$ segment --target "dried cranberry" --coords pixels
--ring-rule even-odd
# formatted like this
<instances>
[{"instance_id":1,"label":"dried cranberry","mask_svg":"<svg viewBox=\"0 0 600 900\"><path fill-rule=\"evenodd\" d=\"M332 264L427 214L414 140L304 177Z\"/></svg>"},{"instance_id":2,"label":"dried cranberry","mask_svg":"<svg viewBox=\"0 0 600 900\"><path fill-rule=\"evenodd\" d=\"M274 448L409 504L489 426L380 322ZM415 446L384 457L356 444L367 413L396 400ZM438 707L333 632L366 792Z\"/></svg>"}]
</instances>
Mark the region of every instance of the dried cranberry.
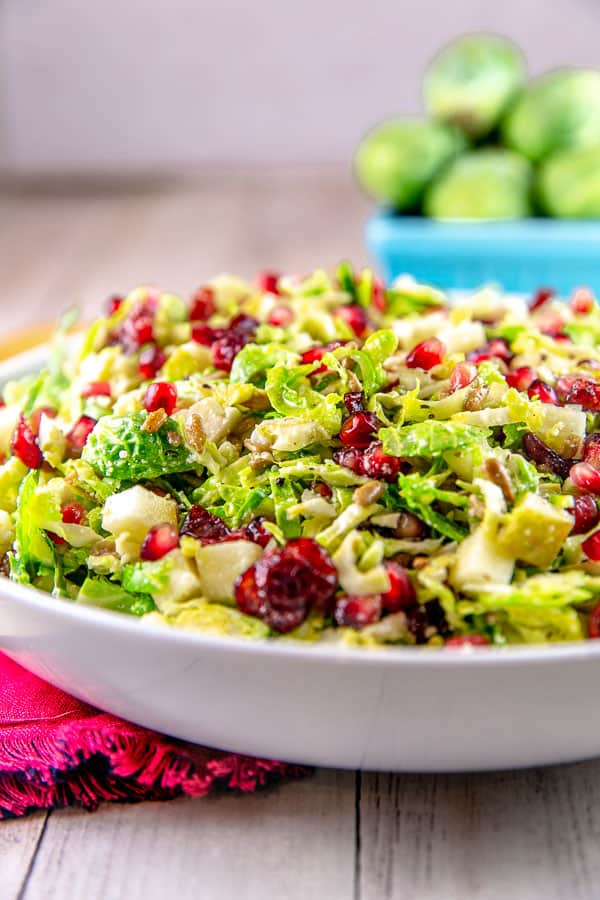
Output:
<instances>
[{"instance_id":1,"label":"dried cranberry","mask_svg":"<svg viewBox=\"0 0 600 900\"><path fill-rule=\"evenodd\" d=\"M375 623L381 618L382 608L381 596L377 595L355 596L344 595L335 599L334 618L338 626L351 627L358 630Z\"/></svg>"},{"instance_id":2,"label":"dried cranberry","mask_svg":"<svg viewBox=\"0 0 600 900\"><path fill-rule=\"evenodd\" d=\"M264 526L265 518L261 516L252 519L246 526L244 530L244 536L249 540L263 547L265 547L272 539L272 535Z\"/></svg>"},{"instance_id":3,"label":"dried cranberry","mask_svg":"<svg viewBox=\"0 0 600 900\"><path fill-rule=\"evenodd\" d=\"M257 319L249 315L241 313L230 322L229 330L235 331L237 334L249 337L253 335L260 324Z\"/></svg>"},{"instance_id":4,"label":"dried cranberry","mask_svg":"<svg viewBox=\"0 0 600 900\"><path fill-rule=\"evenodd\" d=\"M362 462L362 470L366 476L375 479L379 479L392 482L396 480L402 469L403 461L401 458L391 456L384 453L380 442L376 441L371 443L364 452Z\"/></svg>"},{"instance_id":5,"label":"dried cranberry","mask_svg":"<svg viewBox=\"0 0 600 900\"><path fill-rule=\"evenodd\" d=\"M314 492L327 499L332 498L333 492L330 486L324 482L318 482L312 485L312 489Z\"/></svg>"},{"instance_id":6,"label":"dried cranberry","mask_svg":"<svg viewBox=\"0 0 600 900\"><path fill-rule=\"evenodd\" d=\"M374 413L363 411L354 414L345 420L338 436L344 445L355 448L366 448L371 442L375 433L383 427L381 422Z\"/></svg>"},{"instance_id":7,"label":"dried cranberry","mask_svg":"<svg viewBox=\"0 0 600 900\"><path fill-rule=\"evenodd\" d=\"M400 611L405 611L415 606L417 601L414 588L405 569L398 563L392 561L385 563L385 567L390 583L390 589L381 595L381 600L383 608L387 613L394 613Z\"/></svg>"},{"instance_id":8,"label":"dried cranberry","mask_svg":"<svg viewBox=\"0 0 600 900\"><path fill-rule=\"evenodd\" d=\"M592 639L596 639L600 637L600 603L593 607L589 614L588 623L588 636Z\"/></svg>"},{"instance_id":9,"label":"dried cranberry","mask_svg":"<svg viewBox=\"0 0 600 900\"><path fill-rule=\"evenodd\" d=\"M124 297L117 295L112 295L107 301L107 313L109 317L115 315L120 309L124 301Z\"/></svg>"},{"instance_id":10,"label":"dried cranberry","mask_svg":"<svg viewBox=\"0 0 600 900\"><path fill-rule=\"evenodd\" d=\"M177 390L173 384L166 382L156 382L148 386L145 394L144 401L145 408L148 412L152 412L163 409L169 417L173 412L176 406L178 397Z\"/></svg>"},{"instance_id":11,"label":"dried cranberry","mask_svg":"<svg viewBox=\"0 0 600 900\"><path fill-rule=\"evenodd\" d=\"M98 396L104 396L111 397L111 387L109 382L105 381L100 381L98 382L91 382L84 387L81 394L82 398L88 398Z\"/></svg>"},{"instance_id":12,"label":"dried cranberry","mask_svg":"<svg viewBox=\"0 0 600 900\"><path fill-rule=\"evenodd\" d=\"M54 419L57 417L57 411L51 407L40 407L32 412L30 416L30 421L31 429L36 437L39 435L42 415L47 418Z\"/></svg>"},{"instance_id":13,"label":"dried cranberry","mask_svg":"<svg viewBox=\"0 0 600 900\"><path fill-rule=\"evenodd\" d=\"M179 543L179 535L176 528L171 524L166 523L157 525L150 529L143 542L140 553L141 559L145 561L153 561L161 559L167 554L178 547Z\"/></svg>"},{"instance_id":14,"label":"dried cranberry","mask_svg":"<svg viewBox=\"0 0 600 900\"><path fill-rule=\"evenodd\" d=\"M243 336L233 332L215 341L212 345L212 362L214 367L222 371L230 372L236 356L244 346L246 342Z\"/></svg>"},{"instance_id":15,"label":"dried cranberry","mask_svg":"<svg viewBox=\"0 0 600 900\"><path fill-rule=\"evenodd\" d=\"M600 531L596 531L585 540L581 545L583 551L591 561L600 561Z\"/></svg>"},{"instance_id":16,"label":"dried cranberry","mask_svg":"<svg viewBox=\"0 0 600 900\"><path fill-rule=\"evenodd\" d=\"M566 479L569 475L572 464L572 460L566 458L555 452L533 433L526 433L523 439L523 451L526 457L538 465L544 467L562 479Z\"/></svg>"},{"instance_id":17,"label":"dried cranberry","mask_svg":"<svg viewBox=\"0 0 600 900\"><path fill-rule=\"evenodd\" d=\"M406 358L405 363L408 368L420 368L428 371L435 366L440 364L446 351L444 344L436 338L430 338L420 343L409 352Z\"/></svg>"},{"instance_id":18,"label":"dried cranberry","mask_svg":"<svg viewBox=\"0 0 600 900\"><path fill-rule=\"evenodd\" d=\"M600 520L600 512L596 501L590 494L584 494L574 498L574 504L568 511L573 515L574 523L570 534L582 534L591 530Z\"/></svg>"},{"instance_id":19,"label":"dried cranberry","mask_svg":"<svg viewBox=\"0 0 600 900\"><path fill-rule=\"evenodd\" d=\"M358 305L340 306L336 311L335 315L346 323L352 330L357 337L361 338L365 333L368 327L368 321L364 310Z\"/></svg>"},{"instance_id":20,"label":"dried cranberry","mask_svg":"<svg viewBox=\"0 0 600 900\"><path fill-rule=\"evenodd\" d=\"M226 539L232 534L231 530L223 520L210 512L200 505L194 505L189 510L180 530L180 534L189 536L195 538L203 543L208 543L221 542Z\"/></svg>"},{"instance_id":21,"label":"dried cranberry","mask_svg":"<svg viewBox=\"0 0 600 900\"><path fill-rule=\"evenodd\" d=\"M475 364L471 362L459 362L454 368L450 376L450 393L453 393L468 386L474 379L477 375L477 369Z\"/></svg>"},{"instance_id":22,"label":"dried cranberry","mask_svg":"<svg viewBox=\"0 0 600 900\"><path fill-rule=\"evenodd\" d=\"M365 400L363 392L347 392L344 396L344 403L348 413L352 414L361 412L365 410Z\"/></svg>"},{"instance_id":23,"label":"dried cranberry","mask_svg":"<svg viewBox=\"0 0 600 900\"><path fill-rule=\"evenodd\" d=\"M348 468L357 474L364 475L363 462L363 454L360 449L352 448L346 448L339 450L335 450L332 455L334 460L337 464Z\"/></svg>"},{"instance_id":24,"label":"dried cranberry","mask_svg":"<svg viewBox=\"0 0 600 900\"><path fill-rule=\"evenodd\" d=\"M192 340L195 342L204 346L210 346L216 338L218 333L216 330L205 324L194 324L192 327Z\"/></svg>"},{"instance_id":25,"label":"dried cranberry","mask_svg":"<svg viewBox=\"0 0 600 900\"><path fill-rule=\"evenodd\" d=\"M257 284L258 290L264 293L269 293L277 295L280 293L278 287L279 278L280 278L279 274L275 272L266 270L259 273L257 277Z\"/></svg>"},{"instance_id":26,"label":"dried cranberry","mask_svg":"<svg viewBox=\"0 0 600 900\"><path fill-rule=\"evenodd\" d=\"M138 367L139 373L144 380L151 380L156 377L158 373L165 363L167 358L165 352L155 345L143 350L140 355Z\"/></svg>"},{"instance_id":27,"label":"dried cranberry","mask_svg":"<svg viewBox=\"0 0 600 900\"><path fill-rule=\"evenodd\" d=\"M302 623L312 608L328 613L337 583L337 572L325 550L310 538L299 538L289 542L286 546L268 551L236 581L235 597L239 610L260 618L272 629L281 633L288 632Z\"/></svg>"},{"instance_id":28,"label":"dried cranberry","mask_svg":"<svg viewBox=\"0 0 600 900\"><path fill-rule=\"evenodd\" d=\"M595 468L600 469L600 433L593 433L585 437L582 454L583 460L591 464Z\"/></svg>"},{"instance_id":29,"label":"dried cranberry","mask_svg":"<svg viewBox=\"0 0 600 900\"><path fill-rule=\"evenodd\" d=\"M192 298L190 307L189 318L191 322L204 321L211 317L216 312L216 307L213 289L207 286L203 286L197 290Z\"/></svg>"},{"instance_id":30,"label":"dried cranberry","mask_svg":"<svg viewBox=\"0 0 600 900\"><path fill-rule=\"evenodd\" d=\"M11 448L13 453L30 469L39 469L43 462L43 456L35 434L23 415L21 415L18 422L11 439Z\"/></svg>"},{"instance_id":31,"label":"dried cranberry","mask_svg":"<svg viewBox=\"0 0 600 900\"><path fill-rule=\"evenodd\" d=\"M588 288L582 287L574 291L569 303L571 310L576 314L587 314L591 312L595 305L595 298L591 291Z\"/></svg>"},{"instance_id":32,"label":"dried cranberry","mask_svg":"<svg viewBox=\"0 0 600 900\"><path fill-rule=\"evenodd\" d=\"M73 503L64 507L62 511L62 519L63 523L81 525L85 519L86 511L82 504L78 503Z\"/></svg>"},{"instance_id":33,"label":"dried cranberry","mask_svg":"<svg viewBox=\"0 0 600 900\"><path fill-rule=\"evenodd\" d=\"M448 634L448 625L443 608L437 599L434 599L421 606L410 609L407 613L407 626L410 633L414 636L416 644L421 644L426 643L431 635L438 634L444 637Z\"/></svg>"},{"instance_id":34,"label":"dried cranberry","mask_svg":"<svg viewBox=\"0 0 600 900\"><path fill-rule=\"evenodd\" d=\"M530 385L527 391L528 397L531 399L539 399L542 403L555 405L559 405L558 397L553 387L544 382L539 379L535 379Z\"/></svg>"},{"instance_id":35,"label":"dried cranberry","mask_svg":"<svg viewBox=\"0 0 600 900\"><path fill-rule=\"evenodd\" d=\"M551 288L546 287L538 290L534 295L530 303L529 308L530 312L534 312L555 296L555 291Z\"/></svg>"},{"instance_id":36,"label":"dried cranberry","mask_svg":"<svg viewBox=\"0 0 600 900\"><path fill-rule=\"evenodd\" d=\"M571 385L566 398L566 402L570 404L580 405L584 411L589 411L596 412L600 411L600 384L594 381L582 378L578 378Z\"/></svg>"},{"instance_id":37,"label":"dried cranberry","mask_svg":"<svg viewBox=\"0 0 600 900\"><path fill-rule=\"evenodd\" d=\"M537 375L534 369L528 366L521 366L509 372L505 376L506 382L510 387L523 392L527 391L533 382L537 380Z\"/></svg>"},{"instance_id":38,"label":"dried cranberry","mask_svg":"<svg viewBox=\"0 0 600 900\"><path fill-rule=\"evenodd\" d=\"M294 317L292 310L288 307L284 306L279 306L272 310L268 320L269 324L275 327L285 327L290 324Z\"/></svg>"},{"instance_id":39,"label":"dried cranberry","mask_svg":"<svg viewBox=\"0 0 600 900\"><path fill-rule=\"evenodd\" d=\"M445 640L445 647L461 647L470 646L474 647L489 646L491 642L484 634L473 633L472 634L458 635L451 636Z\"/></svg>"},{"instance_id":40,"label":"dried cranberry","mask_svg":"<svg viewBox=\"0 0 600 900\"><path fill-rule=\"evenodd\" d=\"M600 471L587 462L578 462L571 467L569 475L572 482L579 490L589 493L600 494Z\"/></svg>"}]
</instances>

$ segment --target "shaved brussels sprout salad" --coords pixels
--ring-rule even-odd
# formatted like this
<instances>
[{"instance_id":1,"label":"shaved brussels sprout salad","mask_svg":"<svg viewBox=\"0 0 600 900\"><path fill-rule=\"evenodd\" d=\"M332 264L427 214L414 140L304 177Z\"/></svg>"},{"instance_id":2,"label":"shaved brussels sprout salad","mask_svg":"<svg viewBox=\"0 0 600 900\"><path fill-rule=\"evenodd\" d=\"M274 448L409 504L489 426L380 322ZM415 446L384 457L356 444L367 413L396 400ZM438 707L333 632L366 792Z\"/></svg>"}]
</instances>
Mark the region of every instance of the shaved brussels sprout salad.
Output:
<instances>
[{"instance_id":1,"label":"shaved brussels sprout salad","mask_svg":"<svg viewBox=\"0 0 600 900\"><path fill-rule=\"evenodd\" d=\"M304 279L263 273L254 285L227 275L202 285L189 302L147 286L110 300L106 313L85 332L67 337L71 317L64 318L44 372L4 385L0 413L0 551L4 575L79 605L98 606L176 627L243 637L377 645L475 646L568 641L600 637L600 417L600 307L583 287L564 303L544 289L528 302L487 288L450 306L439 291L404 277L386 289L370 270L356 272L345 262L331 275L320 269Z\"/></svg>"}]
</instances>

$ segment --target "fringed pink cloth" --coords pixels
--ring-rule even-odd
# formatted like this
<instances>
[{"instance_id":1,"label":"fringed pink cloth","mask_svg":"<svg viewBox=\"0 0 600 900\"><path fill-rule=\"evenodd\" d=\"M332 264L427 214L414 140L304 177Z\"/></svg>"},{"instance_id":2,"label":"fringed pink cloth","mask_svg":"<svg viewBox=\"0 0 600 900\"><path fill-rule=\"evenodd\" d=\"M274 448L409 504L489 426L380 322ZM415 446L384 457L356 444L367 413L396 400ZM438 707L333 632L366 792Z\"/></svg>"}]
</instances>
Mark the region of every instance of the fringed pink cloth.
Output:
<instances>
[{"instance_id":1,"label":"fringed pink cloth","mask_svg":"<svg viewBox=\"0 0 600 900\"><path fill-rule=\"evenodd\" d=\"M178 796L201 797L218 788L251 792L285 777L299 777L307 772L300 767L213 750L172 739L127 722L89 706L51 686L0 653L0 819L23 816L35 810L60 808L75 805L94 811L102 801L168 800Z\"/></svg>"}]
</instances>

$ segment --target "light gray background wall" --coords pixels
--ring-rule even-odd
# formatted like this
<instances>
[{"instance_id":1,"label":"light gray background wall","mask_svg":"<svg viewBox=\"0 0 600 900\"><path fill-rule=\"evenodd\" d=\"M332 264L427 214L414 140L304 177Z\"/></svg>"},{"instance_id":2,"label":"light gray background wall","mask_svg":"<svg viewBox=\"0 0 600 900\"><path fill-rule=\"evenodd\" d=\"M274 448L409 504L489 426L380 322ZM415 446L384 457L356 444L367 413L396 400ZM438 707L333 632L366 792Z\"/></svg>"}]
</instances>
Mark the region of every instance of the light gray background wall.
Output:
<instances>
[{"instance_id":1,"label":"light gray background wall","mask_svg":"<svg viewBox=\"0 0 600 900\"><path fill-rule=\"evenodd\" d=\"M419 109L420 73L435 49L452 36L466 30L498 30L515 38L525 48L534 74L547 66L570 63L600 65L600 0L363 0L359 3L340 0L256 0L247 3L222 0L3 0L0 6L0 89L2 93L2 138L0 152L5 167L23 173L37 172L151 170L211 163L273 163L340 162L348 159L360 134L378 118Z\"/></svg>"}]
</instances>

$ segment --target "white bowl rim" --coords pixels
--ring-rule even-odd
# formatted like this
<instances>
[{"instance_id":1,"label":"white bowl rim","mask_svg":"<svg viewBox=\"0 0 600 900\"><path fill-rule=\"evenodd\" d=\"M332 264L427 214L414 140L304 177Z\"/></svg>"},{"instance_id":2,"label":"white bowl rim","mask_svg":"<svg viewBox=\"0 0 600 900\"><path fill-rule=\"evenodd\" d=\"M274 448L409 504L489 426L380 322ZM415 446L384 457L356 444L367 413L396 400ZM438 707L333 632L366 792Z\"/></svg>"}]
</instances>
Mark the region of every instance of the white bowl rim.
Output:
<instances>
[{"instance_id":1,"label":"white bowl rim","mask_svg":"<svg viewBox=\"0 0 600 900\"><path fill-rule=\"evenodd\" d=\"M344 665L350 662L368 666L466 666L528 664L547 664L555 660L565 662L595 660L600 659L600 641L590 640L556 643L477 647L430 647L401 645L372 647L350 647L339 644L322 644L284 639L254 639L206 633L151 622L123 613L76 604L0 576L0 599L7 598L51 616L110 631L114 630L139 637L222 651L229 650L272 658L287 657L327 660L334 664ZM48 346L42 345L14 356L0 364L0 383L23 375L33 368L42 365L47 358Z\"/></svg>"}]
</instances>

